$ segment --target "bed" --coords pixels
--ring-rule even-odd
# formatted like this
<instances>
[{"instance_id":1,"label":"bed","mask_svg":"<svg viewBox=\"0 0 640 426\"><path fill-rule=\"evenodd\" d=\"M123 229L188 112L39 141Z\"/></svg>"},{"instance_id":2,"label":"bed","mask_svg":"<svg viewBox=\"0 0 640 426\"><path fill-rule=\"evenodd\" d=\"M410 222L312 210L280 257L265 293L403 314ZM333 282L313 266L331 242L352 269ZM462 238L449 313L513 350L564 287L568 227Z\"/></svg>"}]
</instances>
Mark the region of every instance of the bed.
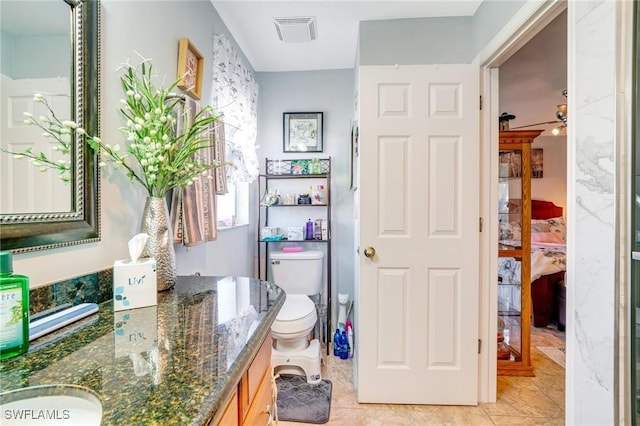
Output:
<instances>
[{"instance_id":1,"label":"bed","mask_svg":"<svg viewBox=\"0 0 640 426\"><path fill-rule=\"evenodd\" d=\"M557 322L559 331L565 330L565 282L566 260L566 228L562 208L549 201L532 200L531 247L531 289L533 326L538 327L545 327L552 321ZM499 313L508 315L510 311L519 312L520 308L519 286L499 286ZM498 266L498 280L504 282L519 283L519 262L512 258L500 258ZM500 243L508 245L516 244L513 240L519 240L519 225L515 223L501 224L500 235Z\"/></svg>"}]
</instances>

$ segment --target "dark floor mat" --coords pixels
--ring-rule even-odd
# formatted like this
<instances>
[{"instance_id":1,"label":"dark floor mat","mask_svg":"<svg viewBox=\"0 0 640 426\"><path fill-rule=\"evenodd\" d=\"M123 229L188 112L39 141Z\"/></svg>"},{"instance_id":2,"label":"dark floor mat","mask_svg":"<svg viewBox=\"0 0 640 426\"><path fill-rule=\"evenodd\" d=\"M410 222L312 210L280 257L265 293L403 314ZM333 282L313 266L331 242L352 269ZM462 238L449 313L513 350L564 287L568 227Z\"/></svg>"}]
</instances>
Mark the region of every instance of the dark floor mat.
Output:
<instances>
[{"instance_id":1,"label":"dark floor mat","mask_svg":"<svg viewBox=\"0 0 640 426\"><path fill-rule=\"evenodd\" d=\"M308 384L304 376L282 374L276 379L277 391L277 410L278 420L318 424L323 424L329 421L330 412L332 387L331 381L323 380L317 384Z\"/></svg>"}]
</instances>

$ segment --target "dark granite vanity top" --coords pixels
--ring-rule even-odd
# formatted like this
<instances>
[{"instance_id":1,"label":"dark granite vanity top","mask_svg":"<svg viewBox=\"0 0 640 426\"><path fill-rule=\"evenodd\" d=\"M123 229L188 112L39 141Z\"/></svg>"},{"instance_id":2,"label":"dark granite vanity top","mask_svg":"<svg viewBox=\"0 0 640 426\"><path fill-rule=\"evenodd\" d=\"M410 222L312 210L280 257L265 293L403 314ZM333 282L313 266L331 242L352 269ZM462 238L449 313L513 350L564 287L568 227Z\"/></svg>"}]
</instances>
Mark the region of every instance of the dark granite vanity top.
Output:
<instances>
[{"instance_id":1,"label":"dark granite vanity top","mask_svg":"<svg viewBox=\"0 0 640 426\"><path fill-rule=\"evenodd\" d=\"M115 312L111 301L101 303L98 313L32 342L29 353L0 362L0 391L4 392L24 387L48 384L73 384L90 388L100 396L103 409L102 425L172 425L205 424L215 415L220 406L231 393L266 336L284 300L284 292L272 283L251 278L235 277L190 277L179 277L175 289L158 294L158 306Z\"/></svg>"}]
</instances>

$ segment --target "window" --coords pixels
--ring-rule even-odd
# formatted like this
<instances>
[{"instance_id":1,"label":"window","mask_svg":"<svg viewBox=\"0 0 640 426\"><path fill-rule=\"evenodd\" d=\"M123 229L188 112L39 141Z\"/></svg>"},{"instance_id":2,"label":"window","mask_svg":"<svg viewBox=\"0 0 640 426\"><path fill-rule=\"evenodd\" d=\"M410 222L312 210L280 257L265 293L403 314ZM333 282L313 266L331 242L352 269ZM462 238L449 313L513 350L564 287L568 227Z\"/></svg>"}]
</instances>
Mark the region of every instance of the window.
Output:
<instances>
[{"instance_id":1,"label":"window","mask_svg":"<svg viewBox=\"0 0 640 426\"><path fill-rule=\"evenodd\" d=\"M237 182L232 184L228 183L227 188L228 192L224 195L220 195L216 196L216 201L217 223L219 228L222 229L249 224L249 184L246 182Z\"/></svg>"}]
</instances>

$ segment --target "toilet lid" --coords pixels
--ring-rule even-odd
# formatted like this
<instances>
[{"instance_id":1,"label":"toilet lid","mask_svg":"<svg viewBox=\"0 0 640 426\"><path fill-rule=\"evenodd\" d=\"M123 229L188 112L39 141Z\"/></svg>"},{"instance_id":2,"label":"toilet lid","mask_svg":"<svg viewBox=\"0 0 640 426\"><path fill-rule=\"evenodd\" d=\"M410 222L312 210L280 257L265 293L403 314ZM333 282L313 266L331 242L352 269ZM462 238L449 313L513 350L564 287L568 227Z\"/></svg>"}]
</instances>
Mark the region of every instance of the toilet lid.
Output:
<instances>
[{"instance_id":1,"label":"toilet lid","mask_svg":"<svg viewBox=\"0 0 640 426\"><path fill-rule=\"evenodd\" d=\"M299 294L287 294L285 301L278 314L275 320L282 321L295 321L305 317L315 310L315 306L312 300L308 296Z\"/></svg>"}]
</instances>

